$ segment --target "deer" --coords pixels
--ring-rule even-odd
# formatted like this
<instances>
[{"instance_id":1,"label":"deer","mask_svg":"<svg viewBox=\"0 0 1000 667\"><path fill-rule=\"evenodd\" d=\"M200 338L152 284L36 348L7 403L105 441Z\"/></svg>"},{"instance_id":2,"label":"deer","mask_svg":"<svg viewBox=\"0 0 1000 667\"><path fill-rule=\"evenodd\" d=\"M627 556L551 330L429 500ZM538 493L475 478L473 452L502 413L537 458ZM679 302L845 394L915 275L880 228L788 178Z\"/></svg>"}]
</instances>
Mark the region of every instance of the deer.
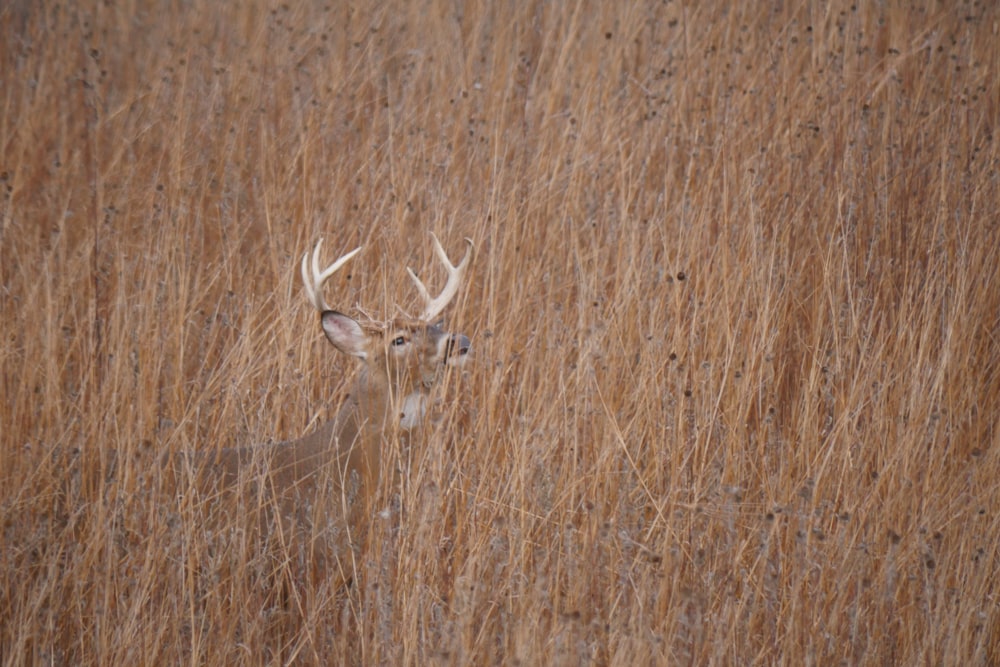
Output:
<instances>
[{"instance_id":1,"label":"deer","mask_svg":"<svg viewBox=\"0 0 1000 667\"><path fill-rule=\"evenodd\" d=\"M301 272L308 302L318 311L321 329L335 349L362 362L362 367L335 417L301 438L272 444L219 450L178 460L181 476L186 476L206 498L218 497L222 489L247 483L278 512L284 527L294 530L307 526L312 536L322 534L317 551L331 551L339 569L344 573L343 548L356 532L364 516L371 516L371 498L380 481L384 449L390 447L394 437L415 430L426 418L432 390L445 368L464 365L472 348L466 335L445 331L440 315L458 293L475 247L469 238L464 258L456 265L452 264L437 237L432 234L434 251L447 272L447 282L438 296L433 296L411 268L406 269L424 303L423 311L415 318L403 316L380 322L367 316L356 319L328 306L322 292L327 281L362 250L361 246L343 255L323 269L320 263L321 241L302 257ZM273 527L273 511L268 519Z\"/></svg>"}]
</instances>

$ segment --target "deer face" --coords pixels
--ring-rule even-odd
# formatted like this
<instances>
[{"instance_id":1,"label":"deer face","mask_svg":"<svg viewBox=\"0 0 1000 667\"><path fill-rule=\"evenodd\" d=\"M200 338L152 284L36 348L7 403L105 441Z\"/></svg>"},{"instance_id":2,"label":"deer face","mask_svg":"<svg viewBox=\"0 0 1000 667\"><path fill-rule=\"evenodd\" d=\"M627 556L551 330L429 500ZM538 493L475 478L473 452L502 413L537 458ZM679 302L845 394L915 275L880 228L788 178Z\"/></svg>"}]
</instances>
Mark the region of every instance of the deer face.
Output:
<instances>
[{"instance_id":1,"label":"deer face","mask_svg":"<svg viewBox=\"0 0 1000 667\"><path fill-rule=\"evenodd\" d=\"M434 383L441 368L446 365L460 365L464 363L470 348L469 339L463 335L443 331L441 324L411 324L395 322L387 335L383 335L381 341L384 364L391 380L401 384L410 379L415 389L417 385L429 386Z\"/></svg>"},{"instance_id":2,"label":"deer face","mask_svg":"<svg viewBox=\"0 0 1000 667\"><path fill-rule=\"evenodd\" d=\"M385 327L374 324L363 326L354 319L335 311L324 311L321 320L324 332L332 344L339 350L365 361L370 386L382 389L399 408L401 428L409 429L418 424L426 411L427 398L443 367L463 365L471 348L469 339L464 335L444 331L441 325L398 320Z\"/></svg>"}]
</instances>

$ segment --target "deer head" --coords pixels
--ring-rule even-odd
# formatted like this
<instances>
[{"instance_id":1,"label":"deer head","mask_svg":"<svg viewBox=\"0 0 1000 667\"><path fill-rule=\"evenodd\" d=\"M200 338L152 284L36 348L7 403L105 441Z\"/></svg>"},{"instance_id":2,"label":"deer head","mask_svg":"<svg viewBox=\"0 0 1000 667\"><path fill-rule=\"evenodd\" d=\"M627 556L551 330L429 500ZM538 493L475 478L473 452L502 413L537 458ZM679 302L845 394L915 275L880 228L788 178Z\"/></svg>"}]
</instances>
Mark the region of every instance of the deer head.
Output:
<instances>
[{"instance_id":1,"label":"deer head","mask_svg":"<svg viewBox=\"0 0 1000 667\"><path fill-rule=\"evenodd\" d=\"M382 429L394 414L398 416L400 427L408 430L417 425L425 414L428 395L443 366L463 364L470 350L470 340L464 335L445 331L437 319L458 292L472 253L473 244L469 238L467 252L457 266L451 263L437 238L432 234L435 251L448 273L446 285L437 297L433 297L411 269L406 268L424 303L424 309L418 319L398 318L383 323L367 318L360 321L328 307L322 296L323 285L338 270L360 251L360 247L344 255L321 271L319 259L321 243L317 243L310 260L308 252L303 258L301 268L308 298L320 314L321 326L327 338L339 351L364 361L365 369L344 409L353 409L357 420Z\"/></svg>"}]
</instances>

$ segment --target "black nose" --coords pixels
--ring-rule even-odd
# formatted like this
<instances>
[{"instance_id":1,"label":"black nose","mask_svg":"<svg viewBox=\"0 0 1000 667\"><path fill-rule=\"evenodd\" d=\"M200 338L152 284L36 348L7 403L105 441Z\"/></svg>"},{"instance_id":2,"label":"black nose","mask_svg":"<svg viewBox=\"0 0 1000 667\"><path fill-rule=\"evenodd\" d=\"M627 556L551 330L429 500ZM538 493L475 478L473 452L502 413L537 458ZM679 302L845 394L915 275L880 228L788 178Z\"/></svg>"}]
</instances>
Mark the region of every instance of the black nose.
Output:
<instances>
[{"instance_id":1,"label":"black nose","mask_svg":"<svg viewBox=\"0 0 1000 667\"><path fill-rule=\"evenodd\" d=\"M460 357L468 354L471 348L471 344L469 338L461 334L451 334L446 345L444 361L446 362L454 355Z\"/></svg>"}]
</instances>

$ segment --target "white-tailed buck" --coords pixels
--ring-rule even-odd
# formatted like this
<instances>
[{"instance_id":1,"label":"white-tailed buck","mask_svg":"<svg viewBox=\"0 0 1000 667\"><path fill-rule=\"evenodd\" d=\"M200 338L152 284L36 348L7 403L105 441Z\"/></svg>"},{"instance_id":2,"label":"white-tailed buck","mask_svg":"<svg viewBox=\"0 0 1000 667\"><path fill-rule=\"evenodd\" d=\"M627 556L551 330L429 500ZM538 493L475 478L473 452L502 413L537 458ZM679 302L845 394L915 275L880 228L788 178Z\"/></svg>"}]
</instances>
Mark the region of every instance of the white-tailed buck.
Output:
<instances>
[{"instance_id":1,"label":"white-tailed buck","mask_svg":"<svg viewBox=\"0 0 1000 667\"><path fill-rule=\"evenodd\" d=\"M180 462L209 500L224 495L216 492L234 485L248 485L267 506L266 521L274 527L274 509L281 513L281 525L301 537L304 525L311 540L310 558L334 559L346 577L342 548L360 517L371 516L370 498L379 481L383 450L403 431L410 431L422 422L430 402L429 393L445 366L463 363L471 347L467 336L444 331L438 317L457 294L472 253L472 241L457 266L451 263L437 238L432 235L435 251L449 275L440 295L434 298L412 270L407 270L426 306L417 319L398 318L383 322L368 318L356 319L328 307L321 292L327 280L362 249L353 249L322 270L319 258L321 243L301 261L302 276L310 303L319 311L322 330L336 349L365 363L336 417L300 439L268 445L222 450L194 459L181 457Z\"/></svg>"}]
</instances>

